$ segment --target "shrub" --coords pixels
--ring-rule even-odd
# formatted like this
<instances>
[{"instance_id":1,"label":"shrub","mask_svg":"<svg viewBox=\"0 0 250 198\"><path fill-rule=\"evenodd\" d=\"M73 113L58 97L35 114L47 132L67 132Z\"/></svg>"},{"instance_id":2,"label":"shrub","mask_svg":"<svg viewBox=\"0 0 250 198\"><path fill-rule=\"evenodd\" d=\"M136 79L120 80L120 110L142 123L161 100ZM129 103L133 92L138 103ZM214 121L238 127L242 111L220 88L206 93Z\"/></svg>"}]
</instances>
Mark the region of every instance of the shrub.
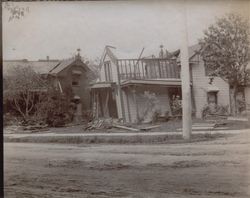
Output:
<instances>
[{"instance_id":1,"label":"shrub","mask_svg":"<svg viewBox=\"0 0 250 198\"><path fill-rule=\"evenodd\" d=\"M227 104L226 106L220 105L214 105L216 106L212 109L209 105L205 105L202 110L202 117L205 118L210 115L216 115L227 116L229 113L229 107Z\"/></svg>"},{"instance_id":2,"label":"shrub","mask_svg":"<svg viewBox=\"0 0 250 198\"><path fill-rule=\"evenodd\" d=\"M37 112L36 110L35 119L38 121L42 121L49 125L49 126L56 127L64 126L65 124L70 122L73 120L74 110L75 106L71 103L70 102L70 98L54 90L53 92L48 92L48 97L46 101L43 101L36 106Z\"/></svg>"},{"instance_id":3,"label":"shrub","mask_svg":"<svg viewBox=\"0 0 250 198\"><path fill-rule=\"evenodd\" d=\"M178 95L176 96L174 95L172 99L170 104L172 112L172 115L175 116L182 115L182 105L180 97Z\"/></svg>"}]
</instances>

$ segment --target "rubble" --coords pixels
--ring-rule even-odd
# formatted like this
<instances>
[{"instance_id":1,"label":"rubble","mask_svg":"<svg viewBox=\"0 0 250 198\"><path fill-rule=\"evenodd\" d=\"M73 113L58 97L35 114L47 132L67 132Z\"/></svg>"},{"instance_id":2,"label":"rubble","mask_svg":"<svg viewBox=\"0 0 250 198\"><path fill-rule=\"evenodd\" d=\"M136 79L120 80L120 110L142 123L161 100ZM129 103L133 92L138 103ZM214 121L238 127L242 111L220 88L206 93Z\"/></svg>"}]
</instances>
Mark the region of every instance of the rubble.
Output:
<instances>
[{"instance_id":1,"label":"rubble","mask_svg":"<svg viewBox=\"0 0 250 198\"><path fill-rule=\"evenodd\" d=\"M113 126L114 121L116 124L118 121L111 118L106 118L108 119L101 119L93 120L93 121L88 123L86 127L83 129L86 130L102 129L109 129L113 127Z\"/></svg>"},{"instance_id":2,"label":"rubble","mask_svg":"<svg viewBox=\"0 0 250 198\"><path fill-rule=\"evenodd\" d=\"M109 118L101 118L103 119L99 119L93 120L94 121L88 123L86 127L84 127L84 130L93 130L98 129L96 130L105 129L110 129L115 128L119 129L132 131L136 132L143 131L149 131L152 129L160 127L160 125L154 125L152 126L148 125L144 126L146 125L140 127L136 127L123 123L122 120Z\"/></svg>"}]
</instances>

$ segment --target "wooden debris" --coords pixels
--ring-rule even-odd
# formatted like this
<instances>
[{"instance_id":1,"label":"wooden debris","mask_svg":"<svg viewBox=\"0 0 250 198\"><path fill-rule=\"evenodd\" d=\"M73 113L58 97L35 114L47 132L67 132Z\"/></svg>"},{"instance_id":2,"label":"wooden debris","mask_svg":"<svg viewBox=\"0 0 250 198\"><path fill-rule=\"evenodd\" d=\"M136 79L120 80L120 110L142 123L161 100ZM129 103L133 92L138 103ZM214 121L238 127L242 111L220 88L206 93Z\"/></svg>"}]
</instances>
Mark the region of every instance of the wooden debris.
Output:
<instances>
[{"instance_id":1,"label":"wooden debris","mask_svg":"<svg viewBox=\"0 0 250 198\"><path fill-rule=\"evenodd\" d=\"M244 121L248 122L248 118L244 117L228 117L227 120L232 121Z\"/></svg>"},{"instance_id":2,"label":"wooden debris","mask_svg":"<svg viewBox=\"0 0 250 198\"><path fill-rule=\"evenodd\" d=\"M96 129L100 130L101 129L107 129L116 128L125 130L138 132L141 131L148 131L152 129L160 127L162 125L145 126L140 128L130 127L132 126L127 126L121 122L123 121L121 120L109 118L104 118L102 119L98 119L88 123L87 126L84 127L84 130L92 130Z\"/></svg>"},{"instance_id":3,"label":"wooden debris","mask_svg":"<svg viewBox=\"0 0 250 198\"><path fill-rule=\"evenodd\" d=\"M112 125L116 128L118 128L132 131L138 131L136 132L140 131L140 130L136 128L128 127L120 125Z\"/></svg>"},{"instance_id":4,"label":"wooden debris","mask_svg":"<svg viewBox=\"0 0 250 198\"><path fill-rule=\"evenodd\" d=\"M141 131L146 131L156 128L160 127L162 125L156 125L152 126L144 127L140 128Z\"/></svg>"},{"instance_id":5,"label":"wooden debris","mask_svg":"<svg viewBox=\"0 0 250 198\"><path fill-rule=\"evenodd\" d=\"M23 126L23 130L39 130L44 129L48 127L48 125L29 125L24 127Z\"/></svg>"}]
</instances>

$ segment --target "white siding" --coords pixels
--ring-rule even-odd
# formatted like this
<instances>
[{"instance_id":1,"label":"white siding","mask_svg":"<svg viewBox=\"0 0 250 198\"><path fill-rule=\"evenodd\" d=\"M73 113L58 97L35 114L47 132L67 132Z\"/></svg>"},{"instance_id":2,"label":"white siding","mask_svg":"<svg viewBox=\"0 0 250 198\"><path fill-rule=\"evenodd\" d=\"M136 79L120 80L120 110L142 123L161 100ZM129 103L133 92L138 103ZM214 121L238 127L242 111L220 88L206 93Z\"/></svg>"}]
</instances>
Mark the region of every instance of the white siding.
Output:
<instances>
[{"instance_id":1,"label":"white siding","mask_svg":"<svg viewBox=\"0 0 250 198\"><path fill-rule=\"evenodd\" d=\"M193 91L196 109L196 117L201 118L202 116L202 111L203 107L207 104L207 89L209 86L209 77L205 75L204 61L200 60L199 64L192 65L193 86ZM219 77L215 77L213 81L213 86L215 86L219 88L218 95L217 94L218 104L221 105L229 105L230 107L229 87L228 83L223 80L223 79Z\"/></svg>"},{"instance_id":2,"label":"white siding","mask_svg":"<svg viewBox=\"0 0 250 198\"><path fill-rule=\"evenodd\" d=\"M129 122L129 113L130 111L131 122L135 123L136 121L137 123L137 115L136 108L139 108L138 109L139 117L143 117L143 115L148 106L148 100L147 98L142 95L144 95L144 91L148 91L151 93L155 93L158 102L157 103L156 108L160 110L162 116L164 116L167 111L171 114L170 103L170 101L167 88L151 87L145 87L141 88L137 88L136 91L136 97L137 107L134 98L132 90L129 90L125 92L123 92L124 98L125 113L126 121Z\"/></svg>"},{"instance_id":3,"label":"white siding","mask_svg":"<svg viewBox=\"0 0 250 198\"><path fill-rule=\"evenodd\" d=\"M105 82L106 81L105 76L104 65L103 65L105 61L110 61L111 65L111 74L112 78L110 79L113 79L113 82L117 82L118 81L117 68L116 64L112 61L108 55L106 55L104 59L101 67L100 78L102 82Z\"/></svg>"}]
</instances>

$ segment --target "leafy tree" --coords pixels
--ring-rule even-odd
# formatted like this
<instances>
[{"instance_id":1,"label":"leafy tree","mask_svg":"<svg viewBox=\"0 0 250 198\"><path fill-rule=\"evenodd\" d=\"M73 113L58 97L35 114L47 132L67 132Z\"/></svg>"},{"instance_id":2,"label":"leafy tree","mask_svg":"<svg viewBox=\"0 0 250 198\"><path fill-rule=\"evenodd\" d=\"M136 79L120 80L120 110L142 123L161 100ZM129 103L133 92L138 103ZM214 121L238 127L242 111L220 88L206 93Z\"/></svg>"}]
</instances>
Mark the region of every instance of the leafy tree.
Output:
<instances>
[{"instance_id":1,"label":"leafy tree","mask_svg":"<svg viewBox=\"0 0 250 198\"><path fill-rule=\"evenodd\" d=\"M210 26L204 33L204 38L200 42L201 48L202 50L201 54L205 63L205 67L210 71L210 76L218 76L228 82L232 90L233 94L233 114L237 114L237 108L236 97L239 90L239 87L244 86L249 82L249 71L247 68L247 64L249 63L250 57L249 21L238 15L231 13L224 17L217 19L216 23Z\"/></svg>"},{"instance_id":2,"label":"leafy tree","mask_svg":"<svg viewBox=\"0 0 250 198\"><path fill-rule=\"evenodd\" d=\"M47 90L47 86L44 80L30 67L14 67L11 71L10 69L9 75L4 77L4 100L6 101L10 101L12 107L21 115L24 120L27 120L35 109L37 103L42 101L45 97L45 94L42 92Z\"/></svg>"}]
</instances>

